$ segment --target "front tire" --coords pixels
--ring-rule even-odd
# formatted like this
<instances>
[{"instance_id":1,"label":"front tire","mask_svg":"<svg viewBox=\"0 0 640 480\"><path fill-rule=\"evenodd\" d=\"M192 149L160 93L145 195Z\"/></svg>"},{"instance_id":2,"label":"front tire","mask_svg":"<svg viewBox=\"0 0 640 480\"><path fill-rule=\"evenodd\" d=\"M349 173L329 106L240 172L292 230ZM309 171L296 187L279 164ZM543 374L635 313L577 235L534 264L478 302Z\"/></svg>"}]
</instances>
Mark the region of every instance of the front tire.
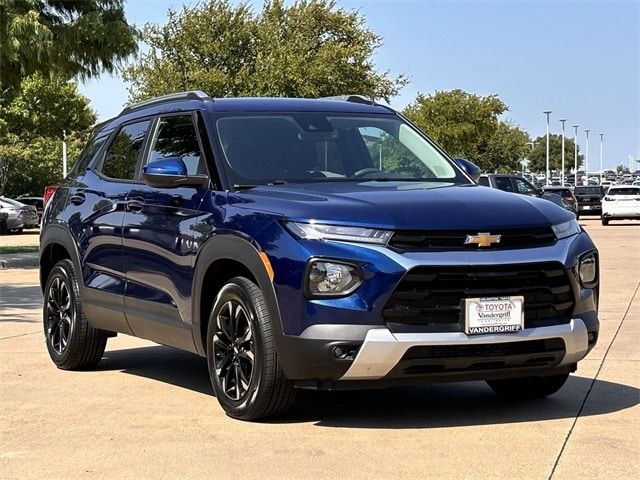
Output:
<instances>
[{"instance_id":1,"label":"front tire","mask_svg":"<svg viewBox=\"0 0 640 480\"><path fill-rule=\"evenodd\" d=\"M603 226L607 226L609 223L609 219L608 219L603 216L601 218L601 222Z\"/></svg>"},{"instance_id":2,"label":"front tire","mask_svg":"<svg viewBox=\"0 0 640 480\"><path fill-rule=\"evenodd\" d=\"M80 293L78 280L73 263L67 259L57 262L50 273L45 286L44 295L43 322L46 344L51 359L59 369L70 370L88 369L95 367L101 359L105 349L107 340L107 332L94 328L87 322L83 309Z\"/></svg>"},{"instance_id":3,"label":"front tire","mask_svg":"<svg viewBox=\"0 0 640 480\"><path fill-rule=\"evenodd\" d=\"M293 404L296 392L291 381L286 378L279 363L275 341L275 333L264 296L256 284L244 277L234 277L219 292L210 315L207 334L207 358L211 382L216 396L221 406L230 417L251 421L278 415L289 409Z\"/></svg>"},{"instance_id":4,"label":"front tire","mask_svg":"<svg viewBox=\"0 0 640 480\"><path fill-rule=\"evenodd\" d=\"M526 377L509 379L493 380L486 381L492 390L500 396L512 399L525 399L542 398L556 393L565 383L569 376L567 372L566 374L555 375L540 377Z\"/></svg>"}]
</instances>

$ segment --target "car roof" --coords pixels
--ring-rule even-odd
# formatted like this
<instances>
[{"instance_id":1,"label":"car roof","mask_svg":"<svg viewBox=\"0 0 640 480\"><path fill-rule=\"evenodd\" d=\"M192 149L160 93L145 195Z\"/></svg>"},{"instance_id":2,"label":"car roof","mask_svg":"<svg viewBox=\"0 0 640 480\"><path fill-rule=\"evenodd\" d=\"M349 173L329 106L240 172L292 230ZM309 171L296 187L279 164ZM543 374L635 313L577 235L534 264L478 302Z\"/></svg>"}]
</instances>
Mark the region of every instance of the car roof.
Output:
<instances>
[{"instance_id":1,"label":"car roof","mask_svg":"<svg viewBox=\"0 0 640 480\"><path fill-rule=\"evenodd\" d=\"M124 122L147 116L184 111L203 110L215 112L322 112L333 113L376 114L392 115L396 112L389 107L372 102L368 103L351 101L333 98L312 99L308 98L253 97L236 97L232 98L218 98L206 100L196 100L189 98L164 101L131 109L126 109L119 115L103 122L95 127L101 129L116 126Z\"/></svg>"},{"instance_id":2,"label":"car roof","mask_svg":"<svg viewBox=\"0 0 640 480\"><path fill-rule=\"evenodd\" d=\"M624 189L628 189L630 188L640 190L640 186L631 184L632 185L612 185L609 190L609 191L613 190Z\"/></svg>"}]
</instances>

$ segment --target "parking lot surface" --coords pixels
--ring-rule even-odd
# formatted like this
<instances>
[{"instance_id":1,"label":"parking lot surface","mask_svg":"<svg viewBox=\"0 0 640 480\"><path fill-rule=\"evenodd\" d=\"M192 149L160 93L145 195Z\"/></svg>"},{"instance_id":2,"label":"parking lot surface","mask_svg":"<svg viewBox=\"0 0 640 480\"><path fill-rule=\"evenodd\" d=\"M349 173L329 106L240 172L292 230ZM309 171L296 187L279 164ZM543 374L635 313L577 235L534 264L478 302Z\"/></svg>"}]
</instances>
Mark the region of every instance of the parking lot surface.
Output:
<instances>
[{"instance_id":1,"label":"parking lot surface","mask_svg":"<svg viewBox=\"0 0 640 480\"><path fill-rule=\"evenodd\" d=\"M640 222L625 222L602 227L599 220L581 220L601 252L600 341L559 393L547 399L517 403L499 400L483 382L441 384L358 392L303 392L293 413L269 423L247 423L227 418L213 397L204 360L193 355L123 335L109 341L103 360L96 371L72 372L57 370L48 359L41 329L41 297L36 268L0 270L0 479L57 478L518 478L546 479L607 478L640 478L640 412L638 408L640 376Z\"/></svg>"}]
</instances>

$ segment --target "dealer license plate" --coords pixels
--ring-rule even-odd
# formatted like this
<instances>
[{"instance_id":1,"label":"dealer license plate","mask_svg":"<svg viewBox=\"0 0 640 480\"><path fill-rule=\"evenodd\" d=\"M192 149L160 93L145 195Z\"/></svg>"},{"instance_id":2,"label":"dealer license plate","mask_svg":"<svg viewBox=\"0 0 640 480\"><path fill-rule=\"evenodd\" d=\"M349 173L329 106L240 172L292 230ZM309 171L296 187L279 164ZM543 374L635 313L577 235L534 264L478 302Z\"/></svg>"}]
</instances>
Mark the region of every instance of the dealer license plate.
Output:
<instances>
[{"instance_id":1,"label":"dealer license plate","mask_svg":"<svg viewBox=\"0 0 640 480\"><path fill-rule=\"evenodd\" d=\"M523 329L524 321L524 312L523 310L524 296L512 296L508 297L471 298L465 299L465 333L470 334L507 333L517 332Z\"/></svg>"}]
</instances>

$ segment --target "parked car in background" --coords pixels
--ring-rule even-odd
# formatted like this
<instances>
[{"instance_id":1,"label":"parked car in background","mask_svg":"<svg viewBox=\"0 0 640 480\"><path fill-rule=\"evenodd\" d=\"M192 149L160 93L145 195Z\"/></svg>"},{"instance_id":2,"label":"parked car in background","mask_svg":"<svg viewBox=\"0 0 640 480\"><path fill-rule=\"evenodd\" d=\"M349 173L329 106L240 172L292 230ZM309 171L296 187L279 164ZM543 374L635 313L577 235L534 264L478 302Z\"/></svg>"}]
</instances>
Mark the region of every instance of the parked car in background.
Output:
<instances>
[{"instance_id":1,"label":"parked car in background","mask_svg":"<svg viewBox=\"0 0 640 480\"><path fill-rule=\"evenodd\" d=\"M7 221L8 217L8 213L0 210L0 235L4 235L8 232Z\"/></svg>"},{"instance_id":2,"label":"parked car in background","mask_svg":"<svg viewBox=\"0 0 640 480\"><path fill-rule=\"evenodd\" d=\"M640 219L640 186L626 185L617 185L610 188L604 198L602 204L602 225L607 225L612 220L635 219Z\"/></svg>"},{"instance_id":3,"label":"parked car in background","mask_svg":"<svg viewBox=\"0 0 640 480\"><path fill-rule=\"evenodd\" d=\"M35 207L25 205L14 200L4 197L0 197L0 212L8 213L5 221L6 225L6 230L12 233L20 233L25 228L30 228L38 225L37 215Z\"/></svg>"},{"instance_id":4,"label":"parked car in background","mask_svg":"<svg viewBox=\"0 0 640 480\"><path fill-rule=\"evenodd\" d=\"M39 224L42 217L44 209L44 204L43 197L18 197L18 201L26 205L31 205L35 207L37 212L38 222Z\"/></svg>"},{"instance_id":5,"label":"parked car in background","mask_svg":"<svg viewBox=\"0 0 640 480\"><path fill-rule=\"evenodd\" d=\"M520 176L508 174L482 174L478 180L478 184L484 186L494 188L508 192L532 196L539 196L542 192L530 182Z\"/></svg>"},{"instance_id":6,"label":"parked car in background","mask_svg":"<svg viewBox=\"0 0 640 480\"><path fill-rule=\"evenodd\" d=\"M577 216L586 215L595 215L600 216L602 212L602 200L605 195L605 189L601 186L578 186L574 188L573 194L577 202Z\"/></svg>"},{"instance_id":7,"label":"parked car in background","mask_svg":"<svg viewBox=\"0 0 640 480\"><path fill-rule=\"evenodd\" d=\"M578 217L575 205L567 201L558 194L549 192L545 192L539 197L541 198L550 201L555 204L569 211Z\"/></svg>"},{"instance_id":8,"label":"parked car in background","mask_svg":"<svg viewBox=\"0 0 640 480\"><path fill-rule=\"evenodd\" d=\"M550 186L548 187L543 187L543 192L548 193L553 193L559 195L567 202L571 204L575 214L577 211L577 204L576 199L573 193L572 188L559 186Z\"/></svg>"},{"instance_id":9,"label":"parked car in background","mask_svg":"<svg viewBox=\"0 0 640 480\"><path fill-rule=\"evenodd\" d=\"M497 393L508 398L540 398L557 392L598 340L598 250L572 214L544 200L480 187L452 158L391 108L356 95L339 99L229 98L214 99L199 91L154 98L128 107L117 117L98 126L75 164L46 205L40 242L40 278L44 296L43 325L46 347L52 361L61 369L88 369L100 363L108 339L119 331L205 356L216 399L230 416L250 421L275 415L291 406L298 388L330 389L380 387L400 382L414 384L430 381L483 380ZM382 142L403 157L382 155Z\"/></svg>"}]
</instances>

